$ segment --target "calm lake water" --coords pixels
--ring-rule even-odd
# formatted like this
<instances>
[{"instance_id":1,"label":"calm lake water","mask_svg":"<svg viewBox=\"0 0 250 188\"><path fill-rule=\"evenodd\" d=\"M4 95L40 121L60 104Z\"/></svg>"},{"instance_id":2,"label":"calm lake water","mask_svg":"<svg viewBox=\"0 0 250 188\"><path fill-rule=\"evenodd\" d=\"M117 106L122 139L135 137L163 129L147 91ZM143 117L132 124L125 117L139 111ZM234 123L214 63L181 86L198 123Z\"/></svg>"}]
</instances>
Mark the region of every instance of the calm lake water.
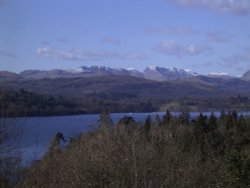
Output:
<instances>
[{"instance_id":1,"label":"calm lake water","mask_svg":"<svg viewBox=\"0 0 250 188\"><path fill-rule=\"evenodd\" d=\"M99 114L88 114L86 115L63 116L45 117L38 117L16 118L6 122L10 124L13 124L20 130L19 143L20 150L22 158L23 164L29 164L30 161L41 158L47 150L51 140L56 133L59 132L63 133L66 139L76 136L83 132L90 131L97 127L97 122L99 118ZM147 116L151 115L153 120L156 115L162 116L166 113L162 112L154 112L150 113L115 113L111 114L114 123L118 122L124 115L131 116L137 121L144 121ZM197 112L193 112L189 114L191 117L195 117L201 114ZM250 116L250 112L243 112L242 114ZM202 113L206 115L212 114L209 112ZM178 115L181 113L172 113L172 115ZM219 115L219 113L215 113L215 115Z\"/></svg>"}]
</instances>

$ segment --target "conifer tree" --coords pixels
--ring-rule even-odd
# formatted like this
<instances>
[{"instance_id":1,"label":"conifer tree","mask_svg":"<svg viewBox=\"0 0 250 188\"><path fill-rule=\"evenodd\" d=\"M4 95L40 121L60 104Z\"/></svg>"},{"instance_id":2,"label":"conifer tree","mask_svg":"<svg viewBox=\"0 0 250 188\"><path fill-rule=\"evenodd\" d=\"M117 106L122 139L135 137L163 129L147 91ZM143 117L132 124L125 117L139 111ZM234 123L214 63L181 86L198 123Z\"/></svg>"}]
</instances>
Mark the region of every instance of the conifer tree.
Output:
<instances>
[{"instance_id":1,"label":"conifer tree","mask_svg":"<svg viewBox=\"0 0 250 188\"><path fill-rule=\"evenodd\" d=\"M163 125L166 125L170 123L172 119L172 117L171 113L167 110L164 116L163 117Z\"/></svg>"},{"instance_id":2,"label":"conifer tree","mask_svg":"<svg viewBox=\"0 0 250 188\"><path fill-rule=\"evenodd\" d=\"M151 122L152 124L151 120L151 116L149 116L151 115L147 116L146 121L145 119L144 129L146 133L150 132L151 128Z\"/></svg>"},{"instance_id":3,"label":"conifer tree","mask_svg":"<svg viewBox=\"0 0 250 188\"><path fill-rule=\"evenodd\" d=\"M211 113L211 114L208 121L208 131L213 131L217 129L217 119L214 114L215 113Z\"/></svg>"}]
</instances>

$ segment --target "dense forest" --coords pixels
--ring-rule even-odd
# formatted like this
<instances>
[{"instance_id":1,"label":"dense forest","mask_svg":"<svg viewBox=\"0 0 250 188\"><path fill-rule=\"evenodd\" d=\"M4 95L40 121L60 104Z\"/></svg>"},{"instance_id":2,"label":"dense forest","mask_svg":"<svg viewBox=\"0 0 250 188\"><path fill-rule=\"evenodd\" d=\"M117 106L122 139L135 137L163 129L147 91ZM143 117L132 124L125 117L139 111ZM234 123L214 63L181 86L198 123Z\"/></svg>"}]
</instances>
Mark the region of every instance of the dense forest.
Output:
<instances>
[{"instance_id":1,"label":"dense forest","mask_svg":"<svg viewBox=\"0 0 250 188\"><path fill-rule=\"evenodd\" d=\"M111 112L147 112L156 111L158 108L154 108L150 102L144 102L141 100L136 101L134 95L129 95L118 93L111 95L104 93L85 96L81 100L73 98L60 96L54 96L47 94L37 94L33 92L28 91L24 89L19 89L18 91L12 90L0 90L0 117L37 116L44 116L67 115L79 114L94 113L100 113L103 108L110 109ZM129 101L128 98L133 98L134 99Z\"/></svg>"},{"instance_id":2,"label":"dense forest","mask_svg":"<svg viewBox=\"0 0 250 188\"><path fill-rule=\"evenodd\" d=\"M115 89L106 91L101 91L82 94L82 97L65 96L66 90L65 92L61 91L61 95L57 94L48 94L50 93L41 94L29 91L23 88L16 90L0 89L0 117L34 116L72 115L73 114L101 113L102 109L109 109L110 112L141 112L164 111L168 110L175 111L180 111L188 109L190 111L218 111L221 109L229 110L228 109L240 111L246 111L250 109L250 99L246 96L237 95L235 96L213 97L197 97L189 96L174 98L176 97L169 97L169 93L165 93L161 91L147 93L150 92L146 90L140 94L132 92L128 90Z\"/></svg>"},{"instance_id":3,"label":"dense forest","mask_svg":"<svg viewBox=\"0 0 250 188\"><path fill-rule=\"evenodd\" d=\"M23 89L17 91L9 90L0 90L0 117L34 116L50 116L54 115L77 114L84 113L84 111L79 108L76 103L69 100L66 100L62 97L54 97L50 95L41 95L30 92Z\"/></svg>"},{"instance_id":4,"label":"dense forest","mask_svg":"<svg viewBox=\"0 0 250 188\"><path fill-rule=\"evenodd\" d=\"M203 76L199 76L186 79L180 79L164 81L161 82L128 76L111 76L98 76L82 78L83 77L67 78L52 78L30 79L19 78L13 79L0 79L0 107L1 117L5 116L35 116L64 115L94 113L101 113L102 109L107 109L111 112L141 112L164 111L168 110L175 111L181 111L184 109L191 111L219 111L222 109L228 110L247 111L250 109L250 81L234 78L215 78Z\"/></svg>"},{"instance_id":5,"label":"dense forest","mask_svg":"<svg viewBox=\"0 0 250 188\"><path fill-rule=\"evenodd\" d=\"M108 112L101 113L98 123L100 127L96 130L82 134L78 137L66 141L62 133L57 133L51 141L50 149L41 160L33 162L30 166L23 169L19 169L18 173L8 173L8 170L17 168L0 169L0 187L52 187L115 187L119 188L136 187L212 187L248 188L250 185L250 119L238 114L234 111L226 113L222 111L220 117L216 117L212 112L210 116L206 116L201 113L197 118L191 119L188 113L184 112L178 117L173 117L168 110L163 117L156 116L154 120L149 115L146 119L144 123L136 122L132 117L126 116L121 119L118 123L114 125Z\"/></svg>"}]
</instances>

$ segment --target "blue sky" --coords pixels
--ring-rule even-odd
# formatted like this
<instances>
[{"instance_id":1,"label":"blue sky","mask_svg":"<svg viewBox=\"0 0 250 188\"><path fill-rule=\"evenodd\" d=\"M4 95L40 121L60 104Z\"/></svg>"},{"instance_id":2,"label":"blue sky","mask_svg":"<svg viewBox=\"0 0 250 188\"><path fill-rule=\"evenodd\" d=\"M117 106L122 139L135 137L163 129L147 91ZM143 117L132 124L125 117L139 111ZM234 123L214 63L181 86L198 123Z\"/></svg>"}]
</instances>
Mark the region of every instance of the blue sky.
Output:
<instances>
[{"instance_id":1,"label":"blue sky","mask_svg":"<svg viewBox=\"0 0 250 188\"><path fill-rule=\"evenodd\" d=\"M18 72L29 69L40 69L44 70L57 69L71 69L83 66L108 66L116 68L135 68L141 70L151 65L191 69L201 74L216 73L226 73L237 76L242 74L250 69L250 0L244 0L128 0L124 1L118 0L45 0L41 1L29 0L0 0L0 70Z\"/></svg>"}]
</instances>

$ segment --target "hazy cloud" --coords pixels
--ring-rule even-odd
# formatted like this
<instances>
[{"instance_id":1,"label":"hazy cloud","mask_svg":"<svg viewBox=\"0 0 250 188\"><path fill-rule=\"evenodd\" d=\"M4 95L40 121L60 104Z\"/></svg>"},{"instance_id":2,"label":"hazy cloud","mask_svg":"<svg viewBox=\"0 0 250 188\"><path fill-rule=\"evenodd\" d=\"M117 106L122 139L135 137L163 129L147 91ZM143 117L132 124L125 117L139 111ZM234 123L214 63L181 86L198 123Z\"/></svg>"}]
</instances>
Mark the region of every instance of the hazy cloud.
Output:
<instances>
[{"instance_id":1,"label":"hazy cloud","mask_svg":"<svg viewBox=\"0 0 250 188\"><path fill-rule=\"evenodd\" d=\"M52 44L48 41L46 40L42 40L44 41L41 41L41 44L45 46L50 46Z\"/></svg>"},{"instance_id":2,"label":"hazy cloud","mask_svg":"<svg viewBox=\"0 0 250 188\"><path fill-rule=\"evenodd\" d=\"M189 27L151 27L147 26L149 27L144 28L144 31L149 34L155 34L172 35L189 35L194 33L193 29Z\"/></svg>"},{"instance_id":3,"label":"hazy cloud","mask_svg":"<svg viewBox=\"0 0 250 188\"><path fill-rule=\"evenodd\" d=\"M62 37L60 38L58 38L57 41L61 43L69 43L71 41L69 39Z\"/></svg>"},{"instance_id":4,"label":"hazy cloud","mask_svg":"<svg viewBox=\"0 0 250 188\"><path fill-rule=\"evenodd\" d=\"M121 45L121 42L118 38L114 37L107 37L103 39L102 38L102 42L107 44L120 45Z\"/></svg>"},{"instance_id":5,"label":"hazy cloud","mask_svg":"<svg viewBox=\"0 0 250 188\"><path fill-rule=\"evenodd\" d=\"M230 12L239 15L245 15L249 13L250 13L250 1L248 0L170 0L176 3L178 5L185 7L192 7L205 8L213 10L220 12Z\"/></svg>"},{"instance_id":6,"label":"hazy cloud","mask_svg":"<svg viewBox=\"0 0 250 188\"><path fill-rule=\"evenodd\" d=\"M203 54L207 52L212 50L212 48L206 46L190 44L186 46L183 46L171 40L166 40L168 41L163 41L155 47L156 50L161 53L167 55L172 55L177 57L190 56Z\"/></svg>"},{"instance_id":7,"label":"hazy cloud","mask_svg":"<svg viewBox=\"0 0 250 188\"><path fill-rule=\"evenodd\" d=\"M195 63L191 65L194 67L210 67L214 65L214 63L210 62L203 62L199 63Z\"/></svg>"},{"instance_id":8,"label":"hazy cloud","mask_svg":"<svg viewBox=\"0 0 250 188\"><path fill-rule=\"evenodd\" d=\"M121 53L103 50L90 50L76 49L68 51L63 51L59 50L49 47L39 47L36 52L39 56L48 58L66 61L82 61L97 60L101 60L105 59L114 58L122 60L142 60L147 58L147 56L143 54L137 53Z\"/></svg>"},{"instance_id":9,"label":"hazy cloud","mask_svg":"<svg viewBox=\"0 0 250 188\"><path fill-rule=\"evenodd\" d=\"M40 47L39 49L38 47L36 51L39 56L48 58L53 59L63 60L68 61L76 61L83 60L80 56L72 52L65 52L55 49L54 49L50 47Z\"/></svg>"},{"instance_id":10,"label":"hazy cloud","mask_svg":"<svg viewBox=\"0 0 250 188\"><path fill-rule=\"evenodd\" d=\"M246 64L250 65L250 47L247 47L243 49L241 53L235 54L230 57L223 58L224 63L228 65L228 63L233 66L236 65L236 66L239 65L239 66L246 65Z\"/></svg>"},{"instance_id":11,"label":"hazy cloud","mask_svg":"<svg viewBox=\"0 0 250 188\"><path fill-rule=\"evenodd\" d=\"M138 53L131 52L120 56L121 59L128 60L145 60L149 58L144 54L140 53Z\"/></svg>"},{"instance_id":12,"label":"hazy cloud","mask_svg":"<svg viewBox=\"0 0 250 188\"><path fill-rule=\"evenodd\" d=\"M13 58L17 58L19 57L15 54L4 50L0 50L0 57L3 56L1 57Z\"/></svg>"},{"instance_id":13,"label":"hazy cloud","mask_svg":"<svg viewBox=\"0 0 250 188\"><path fill-rule=\"evenodd\" d=\"M224 42L228 42L232 39L232 35L230 35L224 32L214 31L216 32L211 32L207 33L207 38L209 41L221 43Z\"/></svg>"}]
</instances>

